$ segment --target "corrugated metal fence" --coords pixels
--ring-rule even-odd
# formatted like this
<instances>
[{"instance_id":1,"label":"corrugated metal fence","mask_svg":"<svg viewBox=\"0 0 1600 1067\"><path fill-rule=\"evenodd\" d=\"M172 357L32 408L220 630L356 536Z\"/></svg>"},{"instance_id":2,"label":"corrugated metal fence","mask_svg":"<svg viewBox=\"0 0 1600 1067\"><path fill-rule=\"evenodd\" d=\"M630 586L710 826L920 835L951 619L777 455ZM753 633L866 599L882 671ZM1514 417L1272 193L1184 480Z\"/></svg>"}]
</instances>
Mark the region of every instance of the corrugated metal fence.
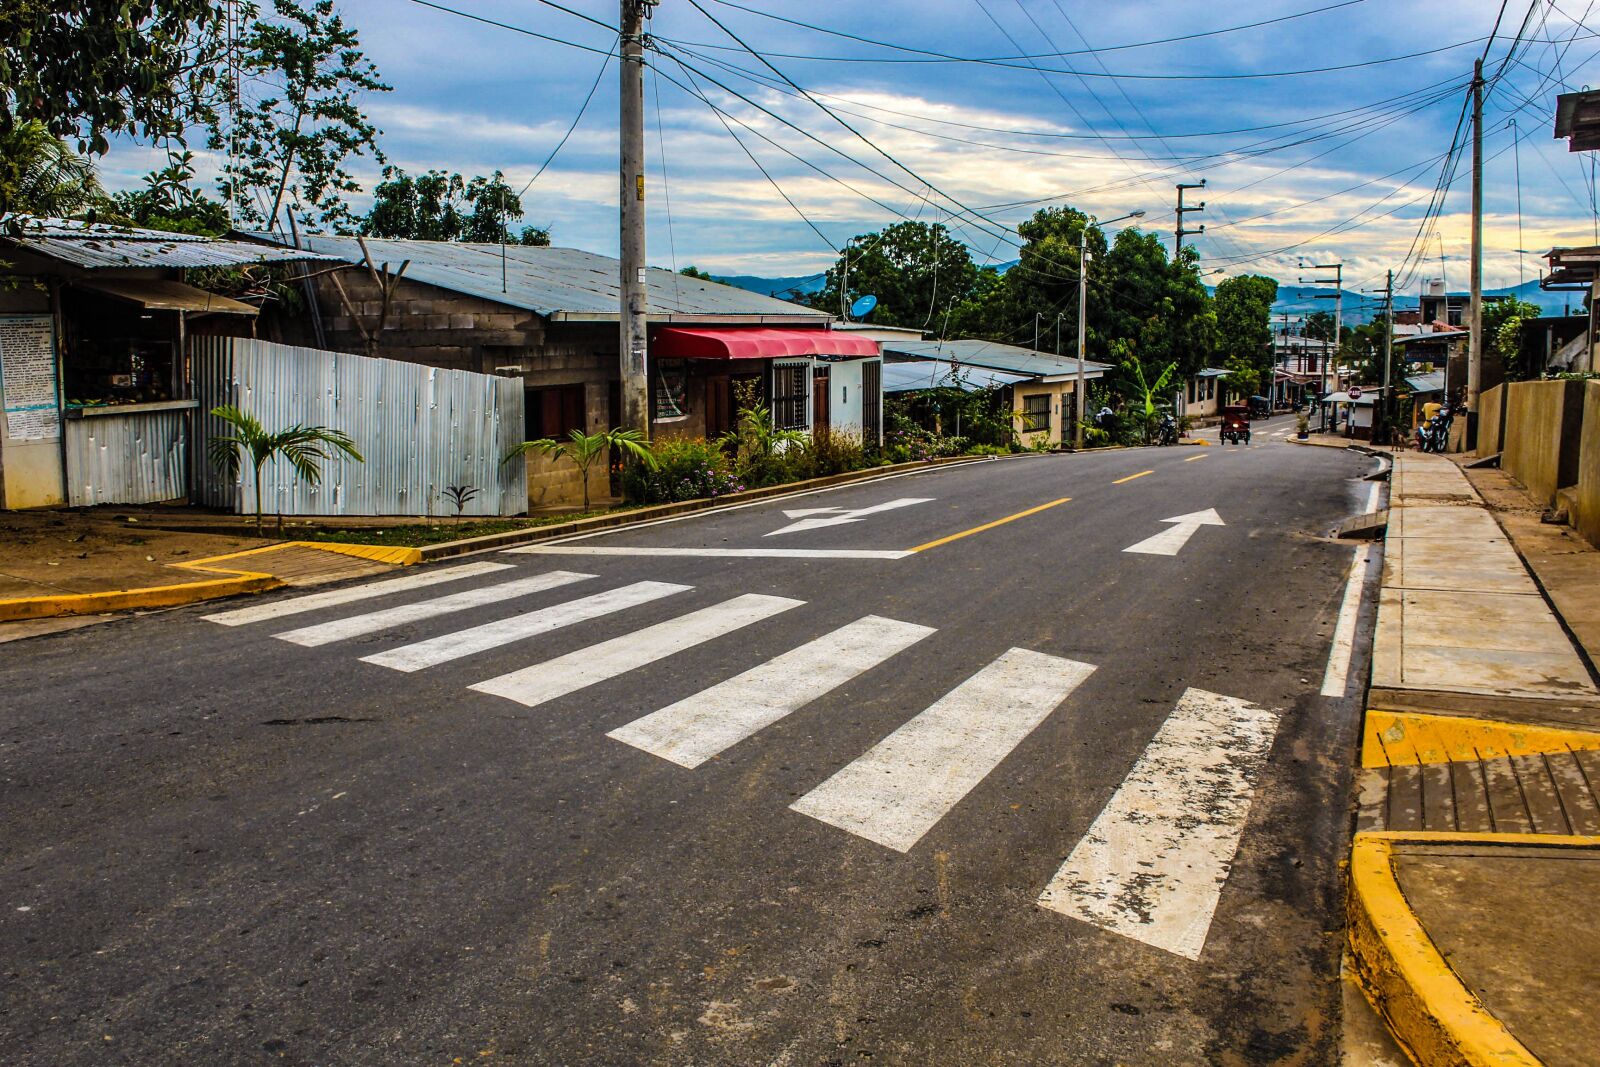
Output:
<instances>
[{"instance_id":1,"label":"corrugated metal fence","mask_svg":"<svg viewBox=\"0 0 1600 1067\"><path fill-rule=\"evenodd\" d=\"M526 460L500 461L523 437L524 390L521 380L239 338L193 337L193 383L199 403L192 449L196 502L246 513L253 510L254 480L247 461L235 482L210 467L207 446L213 437L229 433L228 425L207 413L227 403L258 419L269 433L296 424L324 426L347 432L366 461L361 463L339 456L323 462L320 484L313 486L298 480L287 463L274 459L263 472L263 509L270 515L454 515L445 487L461 484L479 489L464 514L509 517L527 509Z\"/></svg>"},{"instance_id":2,"label":"corrugated metal fence","mask_svg":"<svg viewBox=\"0 0 1600 1067\"><path fill-rule=\"evenodd\" d=\"M136 504L180 499L187 496L186 457L188 411L180 409L140 412L107 410L88 417L64 419L64 426L69 506L80 507L111 503Z\"/></svg>"}]
</instances>

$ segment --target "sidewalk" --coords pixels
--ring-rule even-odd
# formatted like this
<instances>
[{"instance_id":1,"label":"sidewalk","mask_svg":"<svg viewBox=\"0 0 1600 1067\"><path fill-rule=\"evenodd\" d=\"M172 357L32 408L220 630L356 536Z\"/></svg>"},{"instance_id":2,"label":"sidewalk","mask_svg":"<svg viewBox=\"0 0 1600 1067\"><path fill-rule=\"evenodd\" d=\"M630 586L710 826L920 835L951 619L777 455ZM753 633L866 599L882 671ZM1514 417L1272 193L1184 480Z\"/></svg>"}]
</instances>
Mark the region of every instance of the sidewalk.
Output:
<instances>
[{"instance_id":1,"label":"sidewalk","mask_svg":"<svg viewBox=\"0 0 1600 1067\"><path fill-rule=\"evenodd\" d=\"M1395 456L1363 748L1349 896L1351 963L1371 1002L1420 1064L1593 1064L1600 1028L1586 1006L1600 989L1600 936L1589 932L1587 917L1600 887L1600 698L1589 667L1600 647L1576 645L1551 601L1583 613L1600 607L1600 552L1539 522L1523 492L1499 471L1464 471L1448 457L1404 452Z\"/></svg>"}]
</instances>

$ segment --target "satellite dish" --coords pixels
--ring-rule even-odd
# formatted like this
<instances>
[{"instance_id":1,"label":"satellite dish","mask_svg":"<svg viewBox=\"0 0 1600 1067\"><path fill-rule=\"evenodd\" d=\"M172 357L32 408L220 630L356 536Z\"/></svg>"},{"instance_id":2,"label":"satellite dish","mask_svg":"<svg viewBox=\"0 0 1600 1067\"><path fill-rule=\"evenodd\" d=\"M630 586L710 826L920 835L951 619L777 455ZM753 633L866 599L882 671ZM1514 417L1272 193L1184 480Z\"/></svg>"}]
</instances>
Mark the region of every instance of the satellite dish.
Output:
<instances>
[{"instance_id":1,"label":"satellite dish","mask_svg":"<svg viewBox=\"0 0 1600 1067\"><path fill-rule=\"evenodd\" d=\"M850 312L851 316L857 319L865 317L877 306L878 301L875 295L866 295L859 298L851 305Z\"/></svg>"}]
</instances>

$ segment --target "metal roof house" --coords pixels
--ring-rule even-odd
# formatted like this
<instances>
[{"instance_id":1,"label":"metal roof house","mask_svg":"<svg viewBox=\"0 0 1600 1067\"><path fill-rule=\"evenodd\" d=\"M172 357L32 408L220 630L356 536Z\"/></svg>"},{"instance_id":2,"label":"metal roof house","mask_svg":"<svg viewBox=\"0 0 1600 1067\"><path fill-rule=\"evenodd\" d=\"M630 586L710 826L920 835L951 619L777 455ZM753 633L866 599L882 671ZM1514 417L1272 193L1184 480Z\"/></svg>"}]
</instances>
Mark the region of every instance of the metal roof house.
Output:
<instances>
[{"instance_id":1,"label":"metal roof house","mask_svg":"<svg viewBox=\"0 0 1600 1067\"><path fill-rule=\"evenodd\" d=\"M284 341L435 366L518 377L526 388L525 432L528 439L609 428L621 424L619 355L620 261L579 249L310 235L300 238L304 248L355 267L314 278L304 315L280 324ZM770 408L779 427L814 431L826 428L880 439L882 419L879 343L855 331L833 330L826 312L721 284L650 267L647 272L651 432L665 436L713 437L734 427L739 407L758 402ZM529 465L529 506L571 502L582 492L571 466L535 457ZM609 473L596 467L590 495L604 497L610 488ZM250 239L282 246L282 236L249 233Z\"/></svg>"},{"instance_id":2,"label":"metal roof house","mask_svg":"<svg viewBox=\"0 0 1600 1067\"><path fill-rule=\"evenodd\" d=\"M106 503L144 503L188 496L188 441L194 401L187 360L186 338L198 334L251 336L259 309L254 303L214 293L188 283L184 272L196 268L244 268L320 260L316 253L199 236L55 219L22 219L18 231L0 236L0 257L13 284L0 286L0 506L9 508Z\"/></svg>"}]
</instances>

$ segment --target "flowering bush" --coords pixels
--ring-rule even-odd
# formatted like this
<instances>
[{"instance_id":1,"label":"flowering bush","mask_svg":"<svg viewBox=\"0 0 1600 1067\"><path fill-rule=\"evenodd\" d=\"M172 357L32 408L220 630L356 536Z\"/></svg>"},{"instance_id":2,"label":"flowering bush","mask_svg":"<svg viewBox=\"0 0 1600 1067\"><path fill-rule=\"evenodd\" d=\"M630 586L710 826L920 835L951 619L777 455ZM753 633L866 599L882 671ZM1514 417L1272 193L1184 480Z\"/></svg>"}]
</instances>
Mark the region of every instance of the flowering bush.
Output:
<instances>
[{"instance_id":1,"label":"flowering bush","mask_svg":"<svg viewBox=\"0 0 1600 1067\"><path fill-rule=\"evenodd\" d=\"M713 498L744 490L745 485L732 470L727 457L716 444L700 439L660 438L649 445L657 463L653 468L644 464L631 464L623 475L624 494L631 501L643 504L665 503L702 498Z\"/></svg>"}]
</instances>

